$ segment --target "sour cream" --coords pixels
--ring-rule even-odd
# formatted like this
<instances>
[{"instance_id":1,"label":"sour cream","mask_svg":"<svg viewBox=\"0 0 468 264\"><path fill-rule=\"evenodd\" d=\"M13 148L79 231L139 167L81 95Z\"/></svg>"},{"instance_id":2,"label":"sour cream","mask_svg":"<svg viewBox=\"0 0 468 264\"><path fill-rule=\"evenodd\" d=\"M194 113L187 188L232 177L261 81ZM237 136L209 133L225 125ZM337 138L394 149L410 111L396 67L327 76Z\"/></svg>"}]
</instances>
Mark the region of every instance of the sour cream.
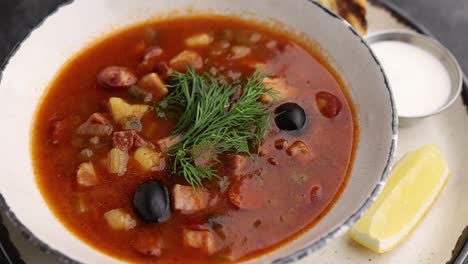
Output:
<instances>
[{"instance_id":1,"label":"sour cream","mask_svg":"<svg viewBox=\"0 0 468 264\"><path fill-rule=\"evenodd\" d=\"M399 116L409 117L422 116L436 111L440 109L446 104L450 97L451 89L451 79L449 73L439 59L427 51L419 47L406 43L398 41L389 40L371 44L371 47L380 61L389 81L392 90L394 95Z\"/></svg>"}]
</instances>

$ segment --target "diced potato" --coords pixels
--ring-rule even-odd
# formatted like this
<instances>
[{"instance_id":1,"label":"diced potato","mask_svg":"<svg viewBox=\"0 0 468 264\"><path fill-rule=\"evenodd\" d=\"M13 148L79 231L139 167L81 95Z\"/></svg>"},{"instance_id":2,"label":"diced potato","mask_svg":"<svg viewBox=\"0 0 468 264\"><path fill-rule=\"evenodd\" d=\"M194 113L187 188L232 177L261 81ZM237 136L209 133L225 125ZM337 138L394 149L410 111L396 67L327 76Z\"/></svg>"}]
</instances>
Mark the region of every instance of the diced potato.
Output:
<instances>
[{"instance_id":1,"label":"diced potato","mask_svg":"<svg viewBox=\"0 0 468 264\"><path fill-rule=\"evenodd\" d=\"M239 59L249 55L251 52L251 48L246 46L234 46L232 47L231 48L231 56L232 54L231 58L234 59Z\"/></svg>"},{"instance_id":2,"label":"diced potato","mask_svg":"<svg viewBox=\"0 0 468 264\"><path fill-rule=\"evenodd\" d=\"M120 176L124 175L127 169L127 165L129 157L127 152L123 151L118 148L114 148L109 152L108 159L108 169L110 173L116 174Z\"/></svg>"},{"instance_id":3,"label":"diced potato","mask_svg":"<svg viewBox=\"0 0 468 264\"><path fill-rule=\"evenodd\" d=\"M208 230L197 230L183 229L183 240L184 246L188 247L193 248L199 249L206 254L210 255L216 252L216 248L215 237L212 231Z\"/></svg>"},{"instance_id":4,"label":"diced potato","mask_svg":"<svg viewBox=\"0 0 468 264\"><path fill-rule=\"evenodd\" d=\"M141 147L136 150L134 154L134 158L138 163L141 167L143 169L146 171L149 171L156 167L160 166L160 153L157 152L147 147Z\"/></svg>"},{"instance_id":5,"label":"diced potato","mask_svg":"<svg viewBox=\"0 0 468 264\"><path fill-rule=\"evenodd\" d=\"M114 209L109 211L104 214L104 218L110 227L115 230L129 230L135 227L136 225L136 221L127 213L122 209L118 208L119 209Z\"/></svg>"},{"instance_id":6,"label":"diced potato","mask_svg":"<svg viewBox=\"0 0 468 264\"><path fill-rule=\"evenodd\" d=\"M185 45L188 47L193 48L202 46L206 46L210 44L213 40L213 37L206 33L202 33L200 34L194 35L190 37L185 40Z\"/></svg>"},{"instance_id":7,"label":"diced potato","mask_svg":"<svg viewBox=\"0 0 468 264\"><path fill-rule=\"evenodd\" d=\"M155 94L156 98L161 98L167 95L169 91L168 90L165 83L162 81L158 74L154 73L150 73L142 77L138 83L138 86L142 88Z\"/></svg>"},{"instance_id":8,"label":"diced potato","mask_svg":"<svg viewBox=\"0 0 468 264\"><path fill-rule=\"evenodd\" d=\"M146 105L134 104L136 105L131 105L126 102L122 99L117 97L111 97L109 100L109 104L111 113L116 123L122 124L126 119L127 118L131 116L136 116L137 118L141 118L145 112L149 111L150 107Z\"/></svg>"},{"instance_id":9,"label":"diced potato","mask_svg":"<svg viewBox=\"0 0 468 264\"><path fill-rule=\"evenodd\" d=\"M99 180L99 179L95 171L93 164L90 162L83 162L85 163L81 163L77 171L76 176L76 180L79 187L86 188L94 186L94 185L98 184Z\"/></svg>"},{"instance_id":10,"label":"diced potato","mask_svg":"<svg viewBox=\"0 0 468 264\"><path fill-rule=\"evenodd\" d=\"M173 197L174 209L176 210L180 210L184 212L192 212L201 210L207 207L209 202L209 192L204 189L194 189L193 187L176 184L173 189L172 193Z\"/></svg>"}]
</instances>

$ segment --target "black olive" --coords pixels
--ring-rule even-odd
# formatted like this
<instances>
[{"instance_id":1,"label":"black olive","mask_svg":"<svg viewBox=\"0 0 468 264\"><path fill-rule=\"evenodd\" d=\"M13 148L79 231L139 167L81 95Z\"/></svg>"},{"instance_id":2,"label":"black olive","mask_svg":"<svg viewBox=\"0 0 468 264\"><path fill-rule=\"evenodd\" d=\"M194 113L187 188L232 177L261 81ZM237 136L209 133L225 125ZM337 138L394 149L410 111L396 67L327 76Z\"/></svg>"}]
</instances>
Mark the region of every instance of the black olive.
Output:
<instances>
[{"instance_id":1,"label":"black olive","mask_svg":"<svg viewBox=\"0 0 468 264\"><path fill-rule=\"evenodd\" d=\"M161 223L168 219L170 215L170 206L169 193L167 189L161 182L157 181L151 181L144 183L138 187L134 194L133 201L133 206L136 213L142 220L149 222L156 222Z\"/></svg>"},{"instance_id":2,"label":"black olive","mask_svg":"<svg viewBox=\"0 0 468 264\"><path fill-rule=\"evenodd\" d=\"M282 130L291 131L299 130L303 128L305 124L306 120L306 115L304 109L296 103L286 103L281 105L275 109L275 122L278 128Z\"/></svg>"}]
</instances>

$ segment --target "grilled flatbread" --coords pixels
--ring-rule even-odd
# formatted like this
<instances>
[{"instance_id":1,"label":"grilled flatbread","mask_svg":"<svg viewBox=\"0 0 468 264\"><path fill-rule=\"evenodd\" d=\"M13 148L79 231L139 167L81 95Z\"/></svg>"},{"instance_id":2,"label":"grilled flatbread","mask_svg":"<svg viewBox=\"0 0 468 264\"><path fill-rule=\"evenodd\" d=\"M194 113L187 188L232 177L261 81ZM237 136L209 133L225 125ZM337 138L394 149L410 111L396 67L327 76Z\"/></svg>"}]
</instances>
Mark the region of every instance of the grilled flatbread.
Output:
<instances>
[{"instance_id":1,"label":"grilled flatbread","mask_svg":"<svg viewBox=\"0 0 468 264\"><path fill-rule=\"evenodd\" d=\"M367 29L366 12L366 0L317 0L321 3L345 19L355 28L363 35L366 34Z\"/></svg>"}]
</instances>

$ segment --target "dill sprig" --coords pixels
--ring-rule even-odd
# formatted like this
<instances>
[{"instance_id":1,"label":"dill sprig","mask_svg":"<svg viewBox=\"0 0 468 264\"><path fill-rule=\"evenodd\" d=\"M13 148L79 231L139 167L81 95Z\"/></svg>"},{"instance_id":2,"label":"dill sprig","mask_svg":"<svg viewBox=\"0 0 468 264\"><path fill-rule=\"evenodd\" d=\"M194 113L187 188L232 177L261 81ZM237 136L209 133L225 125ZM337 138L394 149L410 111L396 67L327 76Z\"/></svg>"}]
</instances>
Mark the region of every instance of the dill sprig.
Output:
<instances>
[{"instance_id":1,"label":"dill sprig","mask_svg":"<svg viewBox=\"0 0 468 264\"><path fill-rule=\"evenodd\" d=\"M218 154L229 152L241 153L249 155L258 150L267 129L271 117L270 105L259 102L259 98L265 93L272 94L271 89L266 88L262 81L263 77L258 70L249 78L245 82L236 84L217 79L206 73L201 75L196 73L193 68L189 68L186 73L177 72L173 74L175 84L171 86L171 92L165 99L155 104L155 114L160 117L175 116L177 120L173 135L181 135L179 141L164 152L173 157L173 172L184 177L187 182L194 187L203 187L203 180L209 180L218 177L213 166L220 161L217 158ZM209 154L213 160L213 164L209 166L196 166L194 160L200 153ZM241 93L237 100L233 99L234 95Z\"/></svg>"}]
</instances>

